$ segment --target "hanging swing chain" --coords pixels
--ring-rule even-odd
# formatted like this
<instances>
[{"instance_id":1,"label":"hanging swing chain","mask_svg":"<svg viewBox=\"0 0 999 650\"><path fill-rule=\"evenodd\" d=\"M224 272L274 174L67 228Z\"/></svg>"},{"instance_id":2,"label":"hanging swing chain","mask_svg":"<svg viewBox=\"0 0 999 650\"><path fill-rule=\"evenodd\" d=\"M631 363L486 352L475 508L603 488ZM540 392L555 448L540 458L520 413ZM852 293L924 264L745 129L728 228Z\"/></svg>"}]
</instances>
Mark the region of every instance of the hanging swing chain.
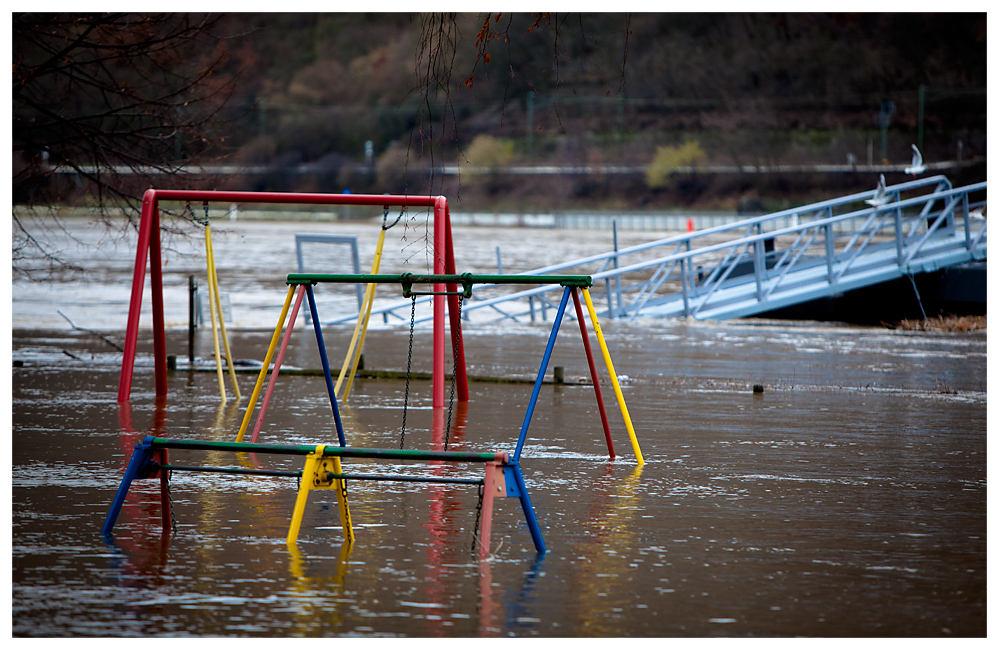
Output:
<instances>
[{"instance_id":1,"label":"hanging swing chain","mask_svg":"<svg viewBox=\"0 0 999 650\"><path fill-rule=\"evenodd\" d=\"M407 366L404 405L400 438L400 449L404 449L406 421L411 377L411 371L414 335L415 320L416 298L414 295L412 301L410 325L409 346Z\"/></svg>"},{"instance_id":2,"label":"hanging swing chain","mask_svg":"<svg viewBox=\"0 0 999 650\"><path fill-rule=\"evenodd\" d=\"M161 471L168 471L167 477L166 486L172 525L172 530L175 534L178 529L176 516L174 509L174 503L171 488L172 470L165 470L161 469Z\"/></svg>"},{"instance_id":3,"label":"hanging swing chain","mask_svg":"<svg viewBox=\"0 0 999 650\"><path fill-rule=\"evenodd\" d=\"M484 485L480 484L478 487L478 500L476 510L476 515L472 540L472 550L475 550L476 542L479 537L479 531L484 492Z\"/></svg>"},{"instance_id":4,"label":"hanging swing chain","mask_svg":"<svg viewBox=\"0 0 999 650\"><path fill-rule=\"evenodd\" d=\"M385 205L384 210L382 228L383 231L387 231L398 223L406 211L405 206L402 208L399 215L391 225L386 225L389 212L389 207Z\"/></svg>"},{"instance_id":5,"label":"hanging swing chain","mask_svg":"<svg viewBox=\"0 0 999 650\"><path fill-rule=\"evenodd\" d=\"M450 387L450 394L447 423L445 431L445 436L444 451L448 451L449 440L454 402L456 377L458 366L458 353L461 341L461 312L463 300L463 295L459 293L458 298L457 320L458 324L453 349L453 363Z\"/></svg>"},{"instance_id":6,"label":"hanging swing chain","mask_svg":"<svg viewBox=\"0 0 999 650\"><path fill-rule=\"evenodd\" d=\"M207 201L203 202L205 214L204 220L198 218L195 214L191 206L190 201L185 204L192 220L206 227L210 225L209 218L209 205Z\"/></svg>"},{"instance_id":7,"label":"hanging swing chain","mask_svg":"<svg viewBox=\"0 0 999 650\"><path fill-rule=\"evenodd\" d=\"M461 327L460 329L461 312L463 301L463 295L459 294L458 299L457 319L459 324L453 349L453 365L450 386L450 393L448 414L445 432L444 451L448 450L450 433L454 406L454 401L456 386L456 377L458 365L458 351L460 347ZM407 363L406 382L403 413L400 437L400 449L404 449L406 422L408 410L408 402L411 380L411 373L414 338L416 295L411 295L411 308L410 331Z\"/></svg>"}]
</instances>

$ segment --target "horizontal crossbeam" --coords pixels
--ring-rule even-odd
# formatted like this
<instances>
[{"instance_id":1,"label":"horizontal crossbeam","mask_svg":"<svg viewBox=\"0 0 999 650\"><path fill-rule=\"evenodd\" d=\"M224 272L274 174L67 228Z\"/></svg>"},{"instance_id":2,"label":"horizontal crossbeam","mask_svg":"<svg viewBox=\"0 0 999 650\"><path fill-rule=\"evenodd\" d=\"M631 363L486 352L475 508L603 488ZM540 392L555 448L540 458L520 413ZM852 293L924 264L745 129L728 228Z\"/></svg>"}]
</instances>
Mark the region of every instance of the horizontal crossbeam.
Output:
<instances>
[{"instance_id":1,"label":"horizontal crossbeam","mask_svg":"<svg viewBox=\"0 0 999 650\"><path fill-rule=\"evenodd\" d=\"M372 474L336 473L330 472L326 475L328 480L341 479L384 481L417 482L430 483L453 484L482 485L485 483L484 479L478 478L455 478L408 475L380 474Z\"/></svg>"},{"instance_id":2,"label":"horizontal crossbeam","mask_svg":"<svg viewBox=\"0 0 999 650\"><path fill-rule=\"evenodd\" d=\"M391 474L357 474L353 473L339 474L329 472L326 480L339 479L412 482L451 484L484 485L484 478L457 478ZM209 473L221 473L233 475L243 475L266 476L293 478L301 478L303 471L260 470L228 467L206 466L186 466L170 464L158 465L158 469L173 471L185 471Z\"/></svg>"},{"instance_id":3,"label":"horizontal crossbeam","mask_svg":"<svg viewBox=\"0 0 999 650\"><path fill-rule=\"evenodd\" d=\"M343 447L325 445L323 453L323 457L361 458L407 460L436 460L454 462L508 462L507 452L469 452ZM316 451L316 445L285 445L281 444L173 439L150 437L146 441L153 450L157 448L256 453L268 453L306 456Z\"/></svg>"},{"instance_id":4,"label":"horizontal crossbeam","mask_svg":"<svg viewBox=\"0 0 999 650\"><path fill-rule=\"evenodd\" d=\"M164 465L158 465L159 469L174 471L184 471L214 473L221 473L241 475L249 475L272 476L294 478L300 478L303 471L260 470L240 468L205 466L185 466L169 464Z\"/></svg>"},{"instance_id":5,"label":"horizontal crossbeam","mask_svg":"<svg viewBox=\"0 0 999 650\"><path fill-rule=\"evenodd\" d=\"M554 284L584 288L589 288L593 284L589 275L520 275L440 274L419 275L410 273L402 274L331 274L295 273L287 275L287 284L292 285L326 283L410 284L419 283L460 284L464 285L481 284Z\"/></svg>"}]
</instances>

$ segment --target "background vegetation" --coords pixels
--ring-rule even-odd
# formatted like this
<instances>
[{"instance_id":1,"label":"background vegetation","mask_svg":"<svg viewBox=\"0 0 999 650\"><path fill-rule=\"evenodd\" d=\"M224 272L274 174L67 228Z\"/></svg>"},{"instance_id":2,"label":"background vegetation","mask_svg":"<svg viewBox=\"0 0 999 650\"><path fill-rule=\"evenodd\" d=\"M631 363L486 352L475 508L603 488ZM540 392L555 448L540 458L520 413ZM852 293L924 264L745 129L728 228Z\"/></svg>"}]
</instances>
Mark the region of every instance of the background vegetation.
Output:
<instances>
[{"instance_id":1,"label":"background vegetation","mask_svg":"<svg viewBox=\"0 0 999 650\"><path fill-rule=\"evenodd\" d=\"M181 18L201 29L183 45L157 55L155 68L110 67L111 74L175 84L180 101L169 103L179 128L159 123L141 161L187 172L192 164L256 166L252 173L105 178L132 197L148 185L283 191L444 193L461 209L536 210L669 207L734 208L750 196L776 202L826 197L872 184L868 174L669 175L668 170L688 164L838 164L909 160L910 145L920 140L926 161L980 160L951 174L957 182L984 179L986 142L986 14L334 14L231 14ZM28 103L48 54L38 52L38 33L54 17L14 14L14 123L15 201L93 201L96 186L70 174L50 175L52 161L83 166L88 150L71 148L54 128L36 128L44 109L69 119L103 98L51 77L45 102ZM503 174L508 165L631 166L635 173L531 176ZM71 42L89 23L60 15L61 43ZM143 22L117 19L106 40ZM121 123L106 114L97 129L112 133ZM881 107L891 111L882 153ZM492 168L487 178L467 174L468 166ZM193 84L174 83L171 72Z\"/></svg>"}]
</instances>

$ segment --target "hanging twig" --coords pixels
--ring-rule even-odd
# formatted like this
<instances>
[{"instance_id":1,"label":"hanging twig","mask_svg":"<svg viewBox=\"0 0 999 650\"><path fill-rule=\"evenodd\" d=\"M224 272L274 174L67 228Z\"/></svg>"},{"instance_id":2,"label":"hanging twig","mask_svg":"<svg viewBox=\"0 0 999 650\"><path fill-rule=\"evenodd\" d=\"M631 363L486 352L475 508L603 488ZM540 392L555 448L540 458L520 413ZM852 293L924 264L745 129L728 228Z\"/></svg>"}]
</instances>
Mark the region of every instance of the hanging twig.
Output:
<instances>
[{"instance_id":1,"label":"hanging twig","mask_svg":"<svg viewBox=\"0 0 999 650\"><path fill-rule=\"evenodd\" d=\"M122 352L125 351L115 343L98 332L77 326L64 314L59 310L56 311L70 324L73 329L90 333L98 336L110 345Z\"/></svg>"}]
</instances>

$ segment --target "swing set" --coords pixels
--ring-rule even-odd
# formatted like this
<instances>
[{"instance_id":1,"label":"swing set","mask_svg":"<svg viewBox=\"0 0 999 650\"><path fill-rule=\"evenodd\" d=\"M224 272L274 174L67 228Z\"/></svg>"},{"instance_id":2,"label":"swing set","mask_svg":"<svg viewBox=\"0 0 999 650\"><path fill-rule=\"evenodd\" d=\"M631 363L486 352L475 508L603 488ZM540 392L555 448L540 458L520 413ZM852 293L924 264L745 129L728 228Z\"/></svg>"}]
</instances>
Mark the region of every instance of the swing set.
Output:
<instances>
[{"instance_id":1,"label":"swing set","mask_svg":"<svg viewBox=\"0 0 999 650\"><path fill-rule=\"evenodd\" d=\"M287 275L288 293L235 442L175 440L150 436L136 446L101 532L109 536L133 480L160 478L164 531L169 530L169 475L174 471L186 471L297 477L300 487L286 541L296 542L310 490L334 489L346 544L354 540L347 496L347 480L426 482L478 485L482 526L478 536L480 557L488 555L493 499L497 496L518 497L537 552L544 553L546 549L521 471L520 458L551 354L570 295L575 307L610 457L616 457L578 292L583 295L639 465L645 463L588 290L592 283L589 276L455 275L448 208L444 197L402 197L351 195L296 195L229 192L148 191L144 202L118 401L128 401L136 345L138 318L147 251L152 261L154 341L157 396L166 395L165 369L161 376L160 355L165 356L162 329L162 276L160 267L157 199L207 201L209 195L216 200L243 202L281 202L344 203L358 205L382 204L386 210L371 275L295 274ZM471 297L474 284L560 284L564 289L515 448L513 452L476 453L448 451L447 433L443 451L405 450L405 430L410 380L416 296L433 295L434 313L434 338L433 407L442 409L444 388L443 324L444 299L449 303L453 361L449 415L457 391L459 401L469 401L460 320L461 300ZM399 450L348 447L338 407L337 390L353 353L362 347L374 291L377 284L397 284L414 305L410 326L410 359L407 366L406 396ZM302 300L308 301L339 445L310 446L265 444L256 442ZM435 269L444 272L427 275L377 275L387 223L388 205L432 205L434 209ZM334 386L312 286L322 283L367 283L366 299L340 376ZM238 467L185 466L170 464L167 453L170 449L305 455L307 460L302 471L294 472ZM353 474L343 472L341 458L482 463L486 467L483 478L460 478L429 475ZM284 335L249 443L242 442L283 328ZM217 291L210 237L210 225L206 223L206 251L209 257L210 296ZM225 400L216 337L216 356L220 385ZM429 291L413 291L417 284L432 286ZM348 389L358 362L352 361ZM294 306L286 329L285 322L294 296Z\"/></svg>"},{"instance_id":2,"label":"swing set","mask_svg":"<svg viewBox=\"0 0 999 650\"><path fill-rule=\"evenodd\" d=\"M458 325L452 331L454 363L451 379L451 405L454 401L456 381L463 363L460 312L463 299L470 298L475 284L560 284L564 289L528 407L515 458L519 458L520 453L567 305L568 299L572 297L586 355L610 458L615 458L614 447L579 295L582 294L601 349L636 458L641 465L644 461L621 388L588 290L592 283L589 276L525 275L416 275L408 273L400 275L304 274L288 274L289 289L285 303L236 439L242 441L270 364L282 328L284 335L250 441L256 443L301 301L307 297L329 397L341 443L345 443L337 406L337 391L333 383L313 291L313 285L324 283L367 283L369 295L376 284L396 284L401 286L403 296L412 300L413 308L411 314L402 433L404 440L411 372L416 300L418 296L443 294L456 300L457 309L452 312L452 325ZM448 287L445 291L413 291L414 283ZM288 308L294 294L297 294L290 322L284 327ZM467 377L462 377L465 390L462 401L467 401Z\"/></svg>"},{"instance_id":3,"label":"swing set","mask_svg":"<svg viewBox=\"0 0 999 650\"><path fill-rule=\"evenodd\" d=\"M407 210L426 209L431 210L433 225L433 270L434 274L455 273L454 256L448 201L444 196L422 196L261 192L148 189L143 196L122 364L117 401L126 402L130 400L147 265L150 273L155 393L157 398L164 398L168 393L166 344L163 304L163 281L160 224L160 203L173 201L188 202L193 201L247 204L285 204L396 207ZM433 407L444 407L445 299L449 306L452 338L457 327L453 313L456 309L456 296L444 296L444 286L435 286L433 304L433 351L434 365L433 388ZM467 383L465 374L463 350L459 350L459 362L457 386L459 400L467 402Z\"/></svg>"}]
</instances>

